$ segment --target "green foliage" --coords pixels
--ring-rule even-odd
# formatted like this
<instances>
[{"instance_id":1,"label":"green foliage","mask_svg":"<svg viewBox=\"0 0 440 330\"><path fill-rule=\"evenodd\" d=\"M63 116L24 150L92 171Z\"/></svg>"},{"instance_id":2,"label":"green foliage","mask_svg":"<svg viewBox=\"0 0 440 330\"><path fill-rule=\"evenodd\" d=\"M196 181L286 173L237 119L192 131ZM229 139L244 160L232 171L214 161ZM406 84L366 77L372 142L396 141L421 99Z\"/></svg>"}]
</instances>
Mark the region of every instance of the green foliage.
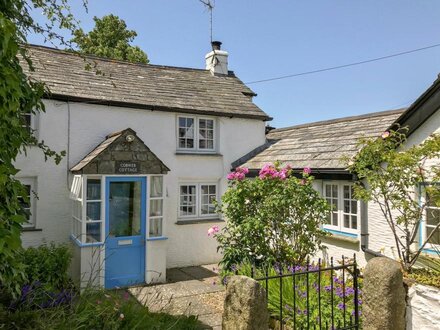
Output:
<instances>
[{"instance_id":1,"label":"green foliage","mask_svg":"<svg viewBox=\"0 0 440 330\"><path fill-rule=\"evenodd\" d=\"M429 237L424 242L420 242L421 247L414 251L412 247L417 240L419 225L427 205L440 206L440 185L426 186L426 202L420 205L418 189L428 182L438 182L440 178L439 166L433 165L432 160L440 156L440 135L433 135L420 144L412 146L406 146L406 129L401 129L396 131L385 132L381 138L364 138L359 141L360 152L352 159L347 161L349 171L357 176L357 181L355 187L355 194L357 198L366 201L372 201L380 206L382 212L393 234L395 241L395 245L402 267L406 271L410 271L427 242Z\"/></svg>"},{"instance_id":2,"label":"green foliage","mask_svg":"<svg viewBox=\"0 0 440 330\"><path fill-rule=\"evenodd\" d=\"M320 238L326 234L319 227L325 222L329 209L326 202L312 186L313 178L306 171L301 179L293 176L289 167L281 169L276 165L263 167L258 178L245 180L243 171L247 173L247 169L237 169L237 172L229 175L230 183L229 188L223 196L220 210L228 221L223 231L216 235L223 257L221 263L224 269L229 269L235 264L240 264L248 261L255 264L277 262L283 262L297 264L302 263L306 257L315 253L321 244Z\"/></svg>"},{"instance_id":3,"label":"green foliage","mask_svg":"<svg viewBox=\"0 0 440 330\"><path fill-rule=\"evenodd\" d=\"M49 149L43 141L39 142L24 126L23 116L27 113L37 113L45 110L41 98L46 90L44 84L30 79L22 68L28 66L29 70L33 70L32 63L26 52L26 47L19 47L27 44L26 37L27 33L38 33L44 35L48 41L57 38L62 42L62 38L54 31L58 29L72 29L76 26L66 0L5 0L0 2L0 34L1 38L0 47L0 291L17 295L25 280L25 276L19 256L21 252L21 225L25 220L25 215L20 204L19 196L26 196L24 188L14 177L20 171L13 166L17 156L31 146L37 146L42 150L46 158L51 157L58 163L64 153L57 153ZM43 13L47 19L46 23L40 24L34 21L30 13L31 9Z\"/></svg>"},{"instance_id":4,"label":"green foliage","mask_svg":"<svg viewBox=\"0 0 440 330\"><path fill-rule=\"evenodd\" d=\"M76 302L71 306L60 306L53 308L45 309L12 311L4 310L0 310L0 328L2 325L8 329L50 330L91 329L107 329L111 330L128 329L198 329L198 322L194 316L173 316L162 313L150 313L147 308L141 305L132 297L126 292L121 291L119 292L89 290L78 296Z\"/></svg>"},{"instance_id":5,"label":"green foliage","mask_svg":"<svg viewBox=\"0 0 440 330\"><path fill-rule=\"evenodd\" d=\"M24 270L29 284L39 281L49 289L56 289L60 290L69 286L70 282L68 272L72 256L71 251L68 245L56 245L52 243L49 245L45 245L35 248L28 248L24 250L23 257Z\"/></svg>"},{"instance_id":6,"label":"green foliage","mask_svg":"<svg viewBox=\"0 0 440 330\"><path fill-rule=\"evenodd\" d=\"M78 45L80 52L108 58L138 63L149 63L149 61L146 53L137 46L129 45L137 35L136 31L128 30L125 21L116 16L111 14L103 17L102 18L94 17L95 25L94 29L86 34L82 29L75 30L72 41Z\"/></svg>"},{"instance_id":7,"label":"green foliage","mask_svg":"<svg viewBox=\"0 0 440 330\"><path fill-rule=\"evenodd\" d=\"M277 265L273 267L269 267L266 274L266 270L258 269L254 271L254 278L274 277L267 282L263 280L258 282L268 291L268 308L272 318L279 320L280 314L280 292L282 291L283 303L282 302L283 320L288 327L293 326L294 316L295 313L295 325L297 329L307 328L307 316L308 314L311 327L319 325L319 299L320 297L321 320L323 328L326 322L331 329L332 309L332 305L334 317L335 329L337 324L344 325L344 308L346 324L348 325L351 317L353 324L355 315L353 277L347 272L343 273L328 270L320 272L320 276L318 276L318 272L306 274L303 272L310 271L315 271L319 269L318 265L313 265L305 266L283 266ZM239 275L251 276L252 272L249 263L236 268ZM358 310L360 315L362 301L361 297L362 291L358 289ZM296 273L294 281L292 276L283 277L282 284L277 276L281 274L292 274ZM358 281L359 288L362 286L362 282ZM321 268L327 267L322 263ZM282 290L280 289L280 284L282 285ZM344 275L345 281L342 280Z\"/></svg>"}]
</instances>

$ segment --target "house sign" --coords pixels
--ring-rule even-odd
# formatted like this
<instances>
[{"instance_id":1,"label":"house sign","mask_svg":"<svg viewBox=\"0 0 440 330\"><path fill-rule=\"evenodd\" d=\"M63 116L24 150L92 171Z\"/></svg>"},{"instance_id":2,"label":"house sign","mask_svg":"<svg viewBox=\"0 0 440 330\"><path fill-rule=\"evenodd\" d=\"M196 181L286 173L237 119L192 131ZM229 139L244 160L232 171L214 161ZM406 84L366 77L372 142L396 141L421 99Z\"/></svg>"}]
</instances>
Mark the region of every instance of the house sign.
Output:
<instances>
[{"instance_id":1,"label":"house sign","mask_svg":"<svg viewBox=\"0 0 440 330\"><path fill-rule=\"evenodd\" d=\"M116 161L115 168L116 175L117 174L135 174L139 173L139 162L131 161Z\"/></svg>"}]
</instances>

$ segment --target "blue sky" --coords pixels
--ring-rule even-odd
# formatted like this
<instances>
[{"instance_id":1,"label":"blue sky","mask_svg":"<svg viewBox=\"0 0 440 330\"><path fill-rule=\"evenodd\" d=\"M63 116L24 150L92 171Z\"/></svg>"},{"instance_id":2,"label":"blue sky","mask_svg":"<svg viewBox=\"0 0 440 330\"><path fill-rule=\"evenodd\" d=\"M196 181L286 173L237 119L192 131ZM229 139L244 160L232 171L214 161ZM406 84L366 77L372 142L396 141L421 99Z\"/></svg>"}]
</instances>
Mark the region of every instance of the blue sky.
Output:
<instances>
[{"instance_id":1,"label":"blue sky","mask_svg":"<svg viewBox=\"0 0 440 330\"><path fill-rule=\"evenodd\" d=\"M374 0L370 1L334 0L297 1L287 0L215 0L213 39L223 41L223 48L229 52L230 70L234 70L237 76L246 82L351 63L440 43L440 0ZM419 96L435 79L440 70L440 47L428 50L354 67L265 83L248 85L258 94L254 102L274 118L272 125L279 127L339 117L398 108L407 106ZM112 13L125 20L129 28L137 31L138 35L134 43L148 53L151 63L176 66L204 68L204 55L210 50L209 16L207 11L198 0L89 0L89 12L82 11L78 0L72 0L74 11L87 32L93 27L93 16L101 16ZM30 35L29 42L41 44L42 39Z\"/></svg>"}]
</instances>

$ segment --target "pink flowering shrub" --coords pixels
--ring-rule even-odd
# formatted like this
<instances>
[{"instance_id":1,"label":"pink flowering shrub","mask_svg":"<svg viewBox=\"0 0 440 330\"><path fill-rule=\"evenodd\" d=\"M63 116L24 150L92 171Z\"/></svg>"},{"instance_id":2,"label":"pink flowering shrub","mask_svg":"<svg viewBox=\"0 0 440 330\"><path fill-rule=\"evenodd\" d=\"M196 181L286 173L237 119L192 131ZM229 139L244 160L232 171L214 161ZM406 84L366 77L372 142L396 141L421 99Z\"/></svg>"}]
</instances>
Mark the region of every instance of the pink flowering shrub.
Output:
<instances>
[{"instance_id":1,"label":"pink flowering shrub","mask_svg":"<svg viewBox=\"0 0 440 330\"><path fill-rule=\"evenodd\" d=\"M230 183L229 188L223 196L220 210L227 220L226 227L218 232L211 228L207 235L216 237L219 244L218 248L223 254L222 266L229 269L232 265L247 262L279 262L300 263L319 249L321 244L320 238L326 234L320 228L321 224L325 222L328 211L328 206L326 202L312 186L313 179L310 168L306 168L300 173L293 173L291 166L287 165L283 167L276 163L265 165L259 172L257 177L249 180L245 179L249 174L249 170L240 166L227 176Z\"/></svg>"}]
</instances>

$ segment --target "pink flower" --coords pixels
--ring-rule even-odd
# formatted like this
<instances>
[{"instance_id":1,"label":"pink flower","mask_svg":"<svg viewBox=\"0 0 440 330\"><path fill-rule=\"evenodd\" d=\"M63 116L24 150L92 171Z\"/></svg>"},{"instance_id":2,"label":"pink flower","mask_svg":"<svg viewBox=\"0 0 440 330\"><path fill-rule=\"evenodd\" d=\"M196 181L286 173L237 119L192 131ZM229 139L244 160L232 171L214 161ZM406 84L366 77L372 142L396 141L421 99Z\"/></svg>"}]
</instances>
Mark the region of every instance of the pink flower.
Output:
<instances>
[{"instance_id":1,"label":"pink flower","mask_svg":"<svg viewBox=\"0 0 440 330\"><path fill-rule=\"evenodd\" d=\"M301 179L300 181L300 185L305 185L306 184L306 180L305 179Z\"/></svg>"},{"instance_id":2,"label":"pink flower","mask_svg":"<svg viewBox=\"0 0 440 330\"><path fill-rule=\"evenodd\" d=\"M306 167L303 169L303 173L306 174L310 174L312 172L310 167Z\"/></svg>"},{"instance_id":3,"label":"pink flower","mask_svg":"<svg viewBox=\"0 0 440 330\"><path fill-rule=\"evenodd\" d=\"M235 174L236 173L232 172L228 174L227 177L228 180L234 180L235 178Z\"/></svg>"},{"instance_id":4,"label":"pink flower","mask_svg":"<svg viewBox=\"0 0 440 330\"><path fill-rule=\"evenodd\" d=\"M208 229L208 236L210 237L214 235L215 233L219 232L219 227L216 225Z\"/></svg>"},{"instance_id":5,"label":"pink flower","mask_svg":"<svg viewBox=\"0 0 440 330\"><path fill-rule=\"evenodd\" d=\"M384 139L388 138L390 136L390 132L388 131L386 131L382 133L381 137Z\"/></svg>"},{"instance_id":6,"label":"pink flower","mask_svg":"<svg viewBox=\"0 0 440 330\"><path fill-rule=\"evenodd\" d=\"M244 167L237 167L235 171L238 173L248 174L249 173L249 169Z\"/></svg>"},{"instance_id":7,"label":"pink flower","mask_svg":"<svg viewBox=\"0 0 440 330\"><path fill-rule=\"evenodd\" d=\"M266 163L260 171L259 174L260 179L271 177L273 178L278 176L278 173L272 163L268 163L267 165Z\"/></svg>"}]
</instances>

